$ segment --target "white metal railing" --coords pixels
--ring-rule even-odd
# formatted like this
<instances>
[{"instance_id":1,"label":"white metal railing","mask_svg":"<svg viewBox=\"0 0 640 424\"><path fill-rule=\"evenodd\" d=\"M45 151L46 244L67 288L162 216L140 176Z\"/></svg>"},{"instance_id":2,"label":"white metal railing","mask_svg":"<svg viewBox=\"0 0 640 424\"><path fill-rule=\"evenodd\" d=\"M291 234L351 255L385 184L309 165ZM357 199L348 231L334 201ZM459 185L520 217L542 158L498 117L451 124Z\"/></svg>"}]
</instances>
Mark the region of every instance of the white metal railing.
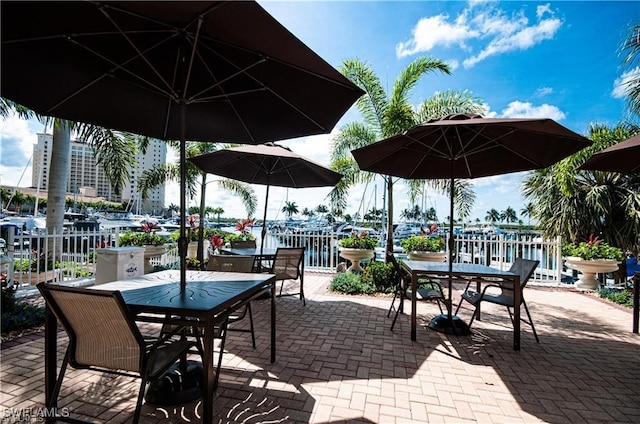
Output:
<instances>
[{"instance_id":1,"label":"white metal railing","mask_svg":"<svg viewBox=\"0 0 640 424\"><path fill-rule=\"evenodd\" d=\"M118 247L119 233L118 229L74 231L60 235L43 233L28 235L9 236L5 250L0 257L3 278L7 278L19 288L32 287L40 281L72 281L94 278L97 262L96 249L100 247ZM454 240L454 261L487 265L506 270L517 256L539 260L540 264L533 277L532 282L555 285L562 285L561 239L547 240L531 235L502 234L498 235L457 235ZM287 246L292 247L306 247L305 270L334 272L339 263L347 261L339 255L337 235L333 234L323 234L272 232L265 238L265 247ZM174 244L164 255L149 259L152 266L176 266L179 262L177 249ZM376 260L384 260L382 249L378 249ZM59 258L55 265L49 259Z\"/></svg>"}]
</instances>

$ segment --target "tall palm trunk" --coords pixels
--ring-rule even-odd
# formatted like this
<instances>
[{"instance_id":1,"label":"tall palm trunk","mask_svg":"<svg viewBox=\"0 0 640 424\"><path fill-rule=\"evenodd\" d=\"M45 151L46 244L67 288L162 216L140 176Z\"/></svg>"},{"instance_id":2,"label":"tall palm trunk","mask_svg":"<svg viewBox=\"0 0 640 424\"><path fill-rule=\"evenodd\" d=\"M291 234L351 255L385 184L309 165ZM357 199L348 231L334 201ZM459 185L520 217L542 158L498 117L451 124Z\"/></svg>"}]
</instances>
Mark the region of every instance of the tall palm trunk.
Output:
<instances>
[{"instance_id":1,"label":"tall palm trunk","mask_svg":"<svg viewBox=\"0 0 640 424\"><path fill-rule=\"evenodd\" d=\"M69 165L71 145L70 137L71 133L71 126L69 122L64 120L55 119L53 127L53 134L51 154L51 159L49 168L48 191L46 222L46 227L50 233L61 234L63 230L64 215L65 211L66 189L70 173ZM58 240L56 245L47 247L49 252L55 252L57 258L59 261L62 250L62 242L61 238L55 238Z\"/></svg>"}]
</instances>

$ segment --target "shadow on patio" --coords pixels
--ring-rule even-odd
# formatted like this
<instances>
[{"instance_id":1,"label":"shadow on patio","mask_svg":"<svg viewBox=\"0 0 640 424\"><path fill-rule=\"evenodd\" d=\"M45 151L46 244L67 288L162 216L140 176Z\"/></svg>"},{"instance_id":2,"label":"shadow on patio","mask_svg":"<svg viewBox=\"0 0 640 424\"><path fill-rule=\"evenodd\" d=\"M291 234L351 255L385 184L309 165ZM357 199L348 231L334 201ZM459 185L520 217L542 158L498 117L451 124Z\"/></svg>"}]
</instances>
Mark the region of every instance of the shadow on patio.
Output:
<instances>
[{"instance_id":1,"label":"shadow on patio","mask_svg":"<svg viewBox=\"0 0 640 424\"><path fill-rule=\"evenodd\" d=\"M253 302L257 347L254 351L246 334L231 332L228 338L220 383L214 402L215 422L385 423L394 422L574 422L594 420L600 422L640 422L640 385L636 382L640 371L640 336L631 333L631 313L584 294L570 291L528 288L525 294L542 343L537 345L529 328L523 324L521 352L512 351L512 327L504 310L488 306L483 308L483 320L474 324L472 335L463 337L446 336L423 328L438 311L435 305L419 304L418 341L410 342L408 314L400 317L393 333L389 329L392 319L385 317L391 298L338 296L325 291L331 275L311 274L306 276L307 306L295 298L278 298L278 351L276 364L269 363L268 301ZM59 405L70 404L72 410L102 422L126 422L132 417L138 381L120 377L107 377L82 371L70 371ZM2 408L37 408L43 401L42 337L2 350ZM173 408L144 405L142 422L199 422L200 401ZM460 315L467 320L471 311L462 309Z\"/></svg>"}]
</instances>

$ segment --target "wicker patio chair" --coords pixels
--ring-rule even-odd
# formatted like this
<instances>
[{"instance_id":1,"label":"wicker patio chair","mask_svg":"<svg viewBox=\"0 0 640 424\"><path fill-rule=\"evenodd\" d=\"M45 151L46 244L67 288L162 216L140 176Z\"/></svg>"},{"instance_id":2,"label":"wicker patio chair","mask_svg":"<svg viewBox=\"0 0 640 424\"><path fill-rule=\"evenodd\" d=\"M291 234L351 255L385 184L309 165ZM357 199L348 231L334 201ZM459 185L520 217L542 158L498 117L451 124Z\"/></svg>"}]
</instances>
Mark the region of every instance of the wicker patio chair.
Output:
<instances>
[{"instance_id":1,"label":"wicker patio chair","mask_svg":"<svg viewBox=\"0 0 640 424\"><path fill-rule=\"evenodd\" d=\"M304 257L305 247L295 248L284 248L280 247L276 251L271 272L276 275L276 281L281 281L281 286L279 296L289 296L299 295L305 306L306 306L306 301L304 295ZM300 280L300 291L296 293L286 293L283 295L282 292L285 280Z\"/></svg>"},{"instance_id":2,"label":"wicker patio chair","mask_svg":"<svg viewBox=\"0 0 640 424\"><path fill-rule=\"evenodd\" d=\"M253 269L254 263L254 256L230 255L210 255L207 270L211 271L234 272L250 273ZM229 326L227 330L231 331L250 332L251 334L253 347L256 348L254 328L250 301L246 305L233 313L228 318L228 324L230 325L243 319L248 315L250 325L250 329L237 328Z\"/></svg>"},{"instance_id":3,"label":"wicker patio chair","mask_svg":"<svg viewBox=\"0 0 640 424\"><path fill-rule=\"evenodd\" d=\"M473 314L469 324L470 328L476 316L477 309L481 302L491 303L501 305L506 307L513 325L514 318L511 309L514 305L513 292L513 284L504 284L500 282L486 281L482 291L478 292L470 289L470 285L476 283L476 280L470 280L461 296L460 301L456 309L456 316L464 300L474 306ZM521 321L531 326L535 338L538 343L540 342L524 297L524 288L536 269L540 261L536 260L529 260L521 258L516 258L509 270L519 275L520 279L520 286L522 290L521 305L524 306L528 320L521 317Z\"/></svg>"},{"instance_id":4,"label":"wicker patio chair","mask_svg":"<svg viewBox=\"0 0 640 424\"><path fill-rule=\"evenodd\" d=\"M411 276L402 270L395 256L391 253L387 253L386 257L387 263L392 263L395 273L396 280L394 287L394 296L387 315L388 318L394 308L396 312L391 327L392 332L399 314L403 312L404 300L407 299L411 300L413 295L411 291ZM443 312L442 305L445 301L443 289L439 282L431 280L425 279L420 281L419 286L416 291L416 301L436 301L442 315ZM394 306L396 299L400 300L397 308Z\"/></svg>"},{"instance_id":5,"label":"wicker patio chair","mask_svg":"<svg viewBox=\"0 0 640 424\"><path fill-rule=\"evenodd\" d=\"M37 287L51 309L68 334L69 340L68 347L55 383L50 408L56 405L65 373L68 364L77 369L86 369L140 378L141 382L132 423L137 423L140 417L141 407L147 383L164 372L192 347L196 344L186 340L171 340L162 338L151 341L143 338L119 291L107 291L84 288L72 288L40 283Z\"/></svg>"}]
</instances>

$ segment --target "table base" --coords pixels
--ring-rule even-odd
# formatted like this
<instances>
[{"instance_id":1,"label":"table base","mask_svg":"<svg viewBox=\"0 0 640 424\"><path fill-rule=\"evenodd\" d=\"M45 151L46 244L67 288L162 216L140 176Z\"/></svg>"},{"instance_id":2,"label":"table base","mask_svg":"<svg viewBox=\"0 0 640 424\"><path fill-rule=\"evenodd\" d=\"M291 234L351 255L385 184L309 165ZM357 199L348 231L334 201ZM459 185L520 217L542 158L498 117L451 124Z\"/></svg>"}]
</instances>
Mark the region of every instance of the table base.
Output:
<instances>
[{"instance_id":1,"label":"table base","mask_svg":"<svg viewBox=\"0 0 640 424\"><path fill-rule=\"evenodd\" d=\"M203 378L203 370L202 363L198 361L187 360L186 368L186 372L182 372L180 361L173 365L163 374L150 382L145 398L146 402L152 404L166 406L184 404L203 397L203 392L202 384Z\"/></svg>"},{"instance_id":2,"label":"table base","mask_svg":"<svg viewBox=\"0 0 640 424\"><path fill-rule=\"evenodd\" d=\"M450 317L444 313L433 318L430 322L428 326L432 330L446 334L455 335L466 335L470 334L470 330L468 325L457 316Z\"/></svg>"}]
</instances>

